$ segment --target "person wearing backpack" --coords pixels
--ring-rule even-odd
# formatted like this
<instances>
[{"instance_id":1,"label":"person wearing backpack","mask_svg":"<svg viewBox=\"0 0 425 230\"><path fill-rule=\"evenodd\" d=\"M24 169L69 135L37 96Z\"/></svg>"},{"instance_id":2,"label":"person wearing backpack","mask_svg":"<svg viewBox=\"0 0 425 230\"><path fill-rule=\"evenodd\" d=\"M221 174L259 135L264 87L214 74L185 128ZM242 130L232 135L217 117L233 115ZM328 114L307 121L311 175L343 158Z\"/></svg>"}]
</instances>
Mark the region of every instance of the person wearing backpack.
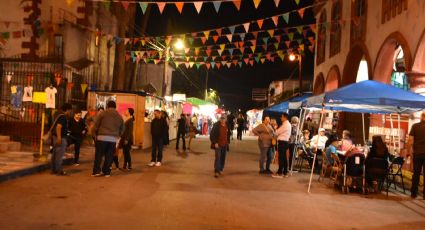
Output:
<instances>
[{"instance_id":1,"label":"person wearing backpack","mask_svg":"<svg viewBox=\"0 0 425 230\"><path fill-rule=\"evenodd\" d=\"M57 115L54 123L51 129L52 130L53 144L53 149L51 163L52 169L52 173L60 176L64 176L68 175L63 169L63 157L65 153L67 145L68 123L68 118L72 112L72 105L68 103L62 104L62 106Z\"/></svg>"}]
</instances>

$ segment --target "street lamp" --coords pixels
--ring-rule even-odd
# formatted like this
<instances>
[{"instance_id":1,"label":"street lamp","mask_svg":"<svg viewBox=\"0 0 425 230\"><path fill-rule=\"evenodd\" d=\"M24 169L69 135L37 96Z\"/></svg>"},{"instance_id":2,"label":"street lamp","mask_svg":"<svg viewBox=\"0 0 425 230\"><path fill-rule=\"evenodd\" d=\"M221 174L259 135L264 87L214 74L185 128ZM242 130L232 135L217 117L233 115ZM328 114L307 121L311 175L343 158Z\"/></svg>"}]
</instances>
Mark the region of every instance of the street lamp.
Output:
<instances>
[{"instance_id":1,"label":"street lamp","mask_svg":"<svg viewBox=\"0 0 425 230\"><path fill-rule=\"evenodd\" d=\"M298 78L299 76L299 92L302 93L302 55L300 54L296 54L292 53L289 55L289 59L291 62L295 62L293 61L298 60L298 66L299 64L298 70L299 74Z\"/></svg>"},{"instance_id":2,"label":"street lamp","mask_svg":"<svg viewBox=\"0 0 425 230\"><path fill-rule=\"evenodd\" d=\"M167 96L165 95L170 94L171 88L170 87L166 87L168 86L165 82L165 81L167 77L168 68L168 64L170 57L170 45L168 45L162 50L165 50L164 72L163 77L163 85L162 96ZM174 50L175 50L179 51L184 49L185 47L184 43L182 39L178 39L173 45ZM172 83L170 82L169 82L170 85ZM167 82L168 83L168 79Z\"/></svg>"}]
</instances>

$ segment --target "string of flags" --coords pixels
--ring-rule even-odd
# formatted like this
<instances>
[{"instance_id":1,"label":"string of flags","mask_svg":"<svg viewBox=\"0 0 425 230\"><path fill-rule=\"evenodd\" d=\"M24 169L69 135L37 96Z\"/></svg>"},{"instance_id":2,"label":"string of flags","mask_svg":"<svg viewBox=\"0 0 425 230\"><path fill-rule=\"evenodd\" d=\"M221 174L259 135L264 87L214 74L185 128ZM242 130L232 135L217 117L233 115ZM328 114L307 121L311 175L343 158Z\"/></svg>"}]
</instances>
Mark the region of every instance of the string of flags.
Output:
<instances>
[{"instance_id":1,"label":"string of flags","mask_svg":"<svg viewBox=\"0 0 425 230\"><path fill-rule=\"evenodd\" d=\"M111 3L121 3L122 7L127 11L131 3L132 4L138 4L141 9L144 15L149 5L156 5L157 9L161 15L164 11L165 7L170 8L173 6L181 15L184 8L191 8L199 14L205 5L212 5L216 12L218 13L223 3L226 4L233 5L238 12L240 9L242 0L215 0L211 1L207 0L172 1L153 1L143 0L139 1L131 0L88 0L94 2L102 2L105 8L109 9L111 7ZM258 8L263 0L244 0L247 2L251 2L255 9L259 9ZM280 0L274 0L275 6L279 8ZM66 0L69 6L73 3L73 0ZM300 0L293 0L298 6L300 4Z\"/></svg>"}]
</instances>

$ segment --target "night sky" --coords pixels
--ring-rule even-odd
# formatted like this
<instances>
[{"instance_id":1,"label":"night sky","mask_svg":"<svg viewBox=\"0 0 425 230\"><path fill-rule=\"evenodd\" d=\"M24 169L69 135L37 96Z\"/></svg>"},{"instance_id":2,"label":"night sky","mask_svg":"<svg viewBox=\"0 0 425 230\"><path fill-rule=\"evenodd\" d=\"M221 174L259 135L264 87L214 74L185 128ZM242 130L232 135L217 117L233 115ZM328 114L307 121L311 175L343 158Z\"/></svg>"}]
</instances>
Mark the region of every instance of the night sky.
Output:
<instances>
[{"instance_id":1,"label":"night sky","mask_svg":"<svg viewBox=\"0 0 425 230\"><path fill-rule=\"evenodd\" d=\"M159 12L156 6L152 7L148 17L146 32L146 36L160 36L165 35L195 32L219 28L232 25L245 23L250 21L273 16L312 5L313 0L301 0L298 6L294 0L282 0L277 9L273 0L262 0L257 10L255 9L252 0L242 0L240 11L238 11L232 3L222 2L219 13L216 13L213 4L204 4L199 15L193 6L185 6L181 15L174 6L167 5L162 15ZM232 66L231 68L223 67L219 69L211 68L208 73L208 87L218 91L221 101L225 108L234 111L238 109L247 110L261 105L252 101L251 96L252 88L267 88L270 82L274 80L283 80L288 78L293 73L292 79L298 79L298 74L297 70L298 66L296 62L292 63L287 60L283 62L277 57L275 63L267 62L250 66L243 65L242 68ZM204 98L205 82L207 71L205 65L198 70L195 68L187 69L183 67L176 71L173 77L173 91L176 92L186 93L188 97L194 96ZM290 20L288 25L280 20L278 26L280 28L311 24L315 22L314 15L310 7L305 12L303 20L291 14ZM314 56L311 52L306 51L303 61L303 79L312 79ZM138 9L136 23L141 25L143 20L146 20L146 16L142 15L139 7ZM274 28L273 24L265 21L262 30ZM236 32L244 32L237 29Z\"/></svg>"}]
</instances>

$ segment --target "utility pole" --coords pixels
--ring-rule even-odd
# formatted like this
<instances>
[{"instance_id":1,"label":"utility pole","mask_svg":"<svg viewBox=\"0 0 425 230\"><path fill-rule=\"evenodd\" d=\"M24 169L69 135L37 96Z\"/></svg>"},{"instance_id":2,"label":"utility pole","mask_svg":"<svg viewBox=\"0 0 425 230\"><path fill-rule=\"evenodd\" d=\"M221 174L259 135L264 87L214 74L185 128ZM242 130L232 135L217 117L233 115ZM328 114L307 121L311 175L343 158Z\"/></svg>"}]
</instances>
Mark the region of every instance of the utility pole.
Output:
<instances>
[{"instance_id":1,"label":"utility pole","mask_svg":"<svg viewBox=\"0 0 425 230\"><path fill-rule=\"evenodd\" d=\"M207 101L208 95L208 77L209 71L207 67L206 71L206 75L205 88L204 100Z\"/></svg>"}]
</instances>

